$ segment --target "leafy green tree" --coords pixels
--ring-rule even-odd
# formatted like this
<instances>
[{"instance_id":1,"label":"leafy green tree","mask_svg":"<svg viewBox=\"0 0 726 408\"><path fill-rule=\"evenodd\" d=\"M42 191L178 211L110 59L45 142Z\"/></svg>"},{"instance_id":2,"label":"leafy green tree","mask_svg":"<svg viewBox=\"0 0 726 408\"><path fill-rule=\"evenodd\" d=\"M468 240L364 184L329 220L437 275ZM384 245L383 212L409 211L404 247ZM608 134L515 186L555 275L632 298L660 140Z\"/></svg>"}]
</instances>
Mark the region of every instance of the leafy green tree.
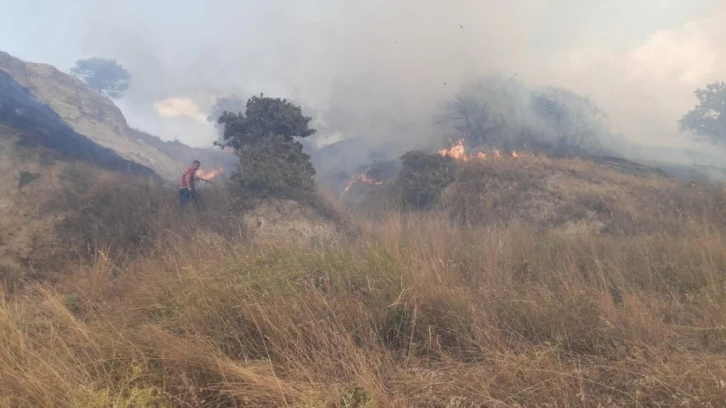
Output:
<instances>
[{"instance_id":1,"label":"leafy green tree","mask_svg":"<svg viewBox=\"0 0 726 408\"><path fill-rule=\"evenodd\" d=\"M705 89L698 89L694 92L699 102L694 109L686 113L679 121L679 125L681 129L690 131L703 138L707 139L716 144L726 144L726 83L722 82L716 82L707 85Z\"/></svg>"},{"instance_id":2,"label":"leafy green tree","mask_svg":"<svg viewBox=\"0 0 726 408\"><path fill-rule=\"evenodd\" d=\"M406 209L429 209L438 204L443 191L449 184L455 180L456 172L456 165L451 157L417 151L409 151L401 157L402 163L396 182L396 186L399 192L402 206Z\"/></svg>"},{"instance_id":3,"label":"leafy green tree","mask_svg":"<svg viewBox=\"0 0 726 408\"><path fill-rule=\"evenodd\" d=\"M304 116L300 107L293 104L284 99L266 97L262 94L252 97L247 101L245 113L224 112L219 119L219 123L225 126L223 143L237 149L245 145L253 144L273 135L281 136L286 141L292 141L296 137L304 138L313 135L316 130L308 127L312 118Z\"/></svg>"},{"instance_id":4,"label":"leafy green tree","mask_svg":"<svg viewBox=\"0 0 726 408\"><path fill-rule=\"evenodd\" d=\"M99 58L79 59L71 70L71 73L83 79L89 88L113 98L120 98L124 92L128 89L132 77L126 69L116 61L112 59Z\"/></svg>"},{"instance_id":5,"label":"leafy green tree","mask_svg":"<svg viewBox=\"0 0 726 408\"><path fill-rule=\"evenodd\" d=\"M266 97L262 93L247 100L245 112L224 112L218 121L224 128L222 145L234 148L240 160L239 171L233 177L244 190L258 197L275 196L273 197L300 199L313 194L315 187L314 180L315 170L310 160L310 156L303 152L303 145L294 138L304 138L314 134L316 130L309 127L311 118L303 115L300 107L291 103L284 99Z\"/></svg>"}]
</instances>

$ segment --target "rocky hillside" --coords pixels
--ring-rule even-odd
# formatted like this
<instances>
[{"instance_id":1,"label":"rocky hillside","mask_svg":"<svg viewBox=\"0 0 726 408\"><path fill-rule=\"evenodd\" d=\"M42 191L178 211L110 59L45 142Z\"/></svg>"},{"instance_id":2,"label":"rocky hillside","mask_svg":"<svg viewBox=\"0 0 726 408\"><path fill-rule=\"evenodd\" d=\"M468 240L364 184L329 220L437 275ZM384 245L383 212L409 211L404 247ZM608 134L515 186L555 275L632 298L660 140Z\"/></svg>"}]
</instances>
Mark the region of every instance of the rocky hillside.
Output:
<instances>
[{"instance_id":1,"label":"rocky hillside","mask_svg":"<svg viewBox=\"0 0 726 408\"><path fill-rule=\"evenodd\" d=\"M0 135L7 143L11 139L17 146L30 147L44 147L49 149L48 153L62 159L86 161L107 169L149 175L155 174L152 169L122 157L113 150L102 146L85 136L76 132L55 112L46 105L42 103L4 71L0 71L0 127L1 131Z\"/></svg>"},{"instance_id":2,"label":"rocky hillside","mask_svg":"<svg viewBox=\"0 0 726 408\"><path fill-rule=\"evenodd\" d=\"M29 91L37 100L46 105L76 132L89 138L99 145L112 150L121 157L152 169L160 176L166 179L176 180L183 165L147 143L134 136L122 113L111 100L87 88L83 82L47 64L26 62L0 51L0 70Z\"/></svg>"},{"instance_id":3,"label":"rocky hillside","mask_svg":"<svg viewBox=\"0 0 726 408\"><path fill-rule=\"evenodd\" d=\"M19 263L24 263L29 266L29 255L41 239L53 233L53 226L62 214L47 209L48 204L61 199L63 190L83 185L83 181L75 176L85 168L99 174L104 174L111 171L157 178L155 172L151 169L122 157L114 151L98 144L89 138L76 132L62 120L58 114L40 101L4 71L0 71L0 172L4 177L0 197L0 275Z\"/></svg>"}]
</instances>

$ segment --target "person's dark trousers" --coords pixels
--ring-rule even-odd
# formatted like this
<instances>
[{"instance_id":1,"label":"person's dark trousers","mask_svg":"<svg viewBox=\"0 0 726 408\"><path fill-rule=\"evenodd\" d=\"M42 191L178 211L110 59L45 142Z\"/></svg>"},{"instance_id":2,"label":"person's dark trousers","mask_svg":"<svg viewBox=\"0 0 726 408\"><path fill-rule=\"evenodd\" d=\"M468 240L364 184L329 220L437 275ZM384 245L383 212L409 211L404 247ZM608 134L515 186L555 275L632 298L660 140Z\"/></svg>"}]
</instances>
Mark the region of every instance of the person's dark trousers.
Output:
<instances>
[{"instance_id":1,"label":"person's dark trousers","mask_svg":"<svg viewBox=\"0 0 726 408\"><path fill-rule=\"evenodd\" d=\"M199 198L196 191L187 189L179 189L179 211L183 210L190 200L197 206L199 205Z\"/></svg>"}]
</instances>

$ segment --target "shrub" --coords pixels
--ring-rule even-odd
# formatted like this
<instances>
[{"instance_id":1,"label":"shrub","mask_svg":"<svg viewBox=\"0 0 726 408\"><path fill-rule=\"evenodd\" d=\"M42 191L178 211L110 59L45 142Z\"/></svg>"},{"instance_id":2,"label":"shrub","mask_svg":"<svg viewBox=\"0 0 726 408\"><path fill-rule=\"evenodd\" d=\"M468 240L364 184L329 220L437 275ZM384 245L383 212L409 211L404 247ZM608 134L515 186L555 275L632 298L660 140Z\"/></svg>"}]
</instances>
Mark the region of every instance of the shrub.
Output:
<instances>
[{"instance_id":1,"label":"shrub","mask_svg":"<svg viewBox=\"0 0 726 408\"><path fill-rule=\"evenodd\" d=\"M239 171L233 176L239 186L246 192L256 197L268 197L298 199L310 197L315 191L315 184L314 180L315 170L310 160L310 156L303 152L301 143L288 141L279 136L272 136L253 144L242 146L238 152L240 159Z\"/></svg>"},{"instance_id":2,"label":"shrub","mask_svg":"<svg viewBox=\"0 0 726 408\"><path fill-rule=\"evenodd\" d=\"M455 179L456 167L452 158L418 151L411 151L401 157L402 165L396 183L403 209L429 209L438 204L443 190Z\"/></svg>"}]
</instances>

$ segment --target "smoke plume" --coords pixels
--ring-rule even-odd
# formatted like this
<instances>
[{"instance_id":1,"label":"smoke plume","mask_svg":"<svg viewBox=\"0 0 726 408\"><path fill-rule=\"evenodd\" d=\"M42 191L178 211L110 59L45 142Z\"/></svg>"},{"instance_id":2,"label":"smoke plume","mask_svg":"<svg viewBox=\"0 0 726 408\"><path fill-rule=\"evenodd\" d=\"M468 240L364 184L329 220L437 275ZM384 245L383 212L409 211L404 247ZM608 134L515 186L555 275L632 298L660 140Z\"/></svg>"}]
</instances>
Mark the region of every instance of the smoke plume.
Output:
<instances>
[{"instance_id":1,"label":"smoke plume","mask_svg":"<svg viewBox=\"0 0 726 408\"><path fill-rule=\"evenodd\" d=\"M623 135L630 145L651 145L700 148L698 144L677 131L676 120L696 103L692 90L713 80L726 79L726 32L721 28L726 20L726 7L712 0L680 1L645 0L634 6L632 1L564 0L522 0L505 2L493 0L415 0L317 1L313 2L212 0L206 2L129 0L122 2L89 2L83 9L79 42L85 55L113 56L133 73L134 81L121 105L132 122L195 146L209 146L218 136L212 123L189 124L189 116L160 116L154 106L169 98L185 98L207 115L219 96L260 94L288 97L298 96L315 114L321 143L354 138L356 156L371 151L387 151L393 156L411 148L433 145L442 131L432 123L441 102L452 98L463 84L483 75L495 73L513 77L531 86L561 86L588 97L606 112L614 132Z\"/></svg>"}]
</instances>

